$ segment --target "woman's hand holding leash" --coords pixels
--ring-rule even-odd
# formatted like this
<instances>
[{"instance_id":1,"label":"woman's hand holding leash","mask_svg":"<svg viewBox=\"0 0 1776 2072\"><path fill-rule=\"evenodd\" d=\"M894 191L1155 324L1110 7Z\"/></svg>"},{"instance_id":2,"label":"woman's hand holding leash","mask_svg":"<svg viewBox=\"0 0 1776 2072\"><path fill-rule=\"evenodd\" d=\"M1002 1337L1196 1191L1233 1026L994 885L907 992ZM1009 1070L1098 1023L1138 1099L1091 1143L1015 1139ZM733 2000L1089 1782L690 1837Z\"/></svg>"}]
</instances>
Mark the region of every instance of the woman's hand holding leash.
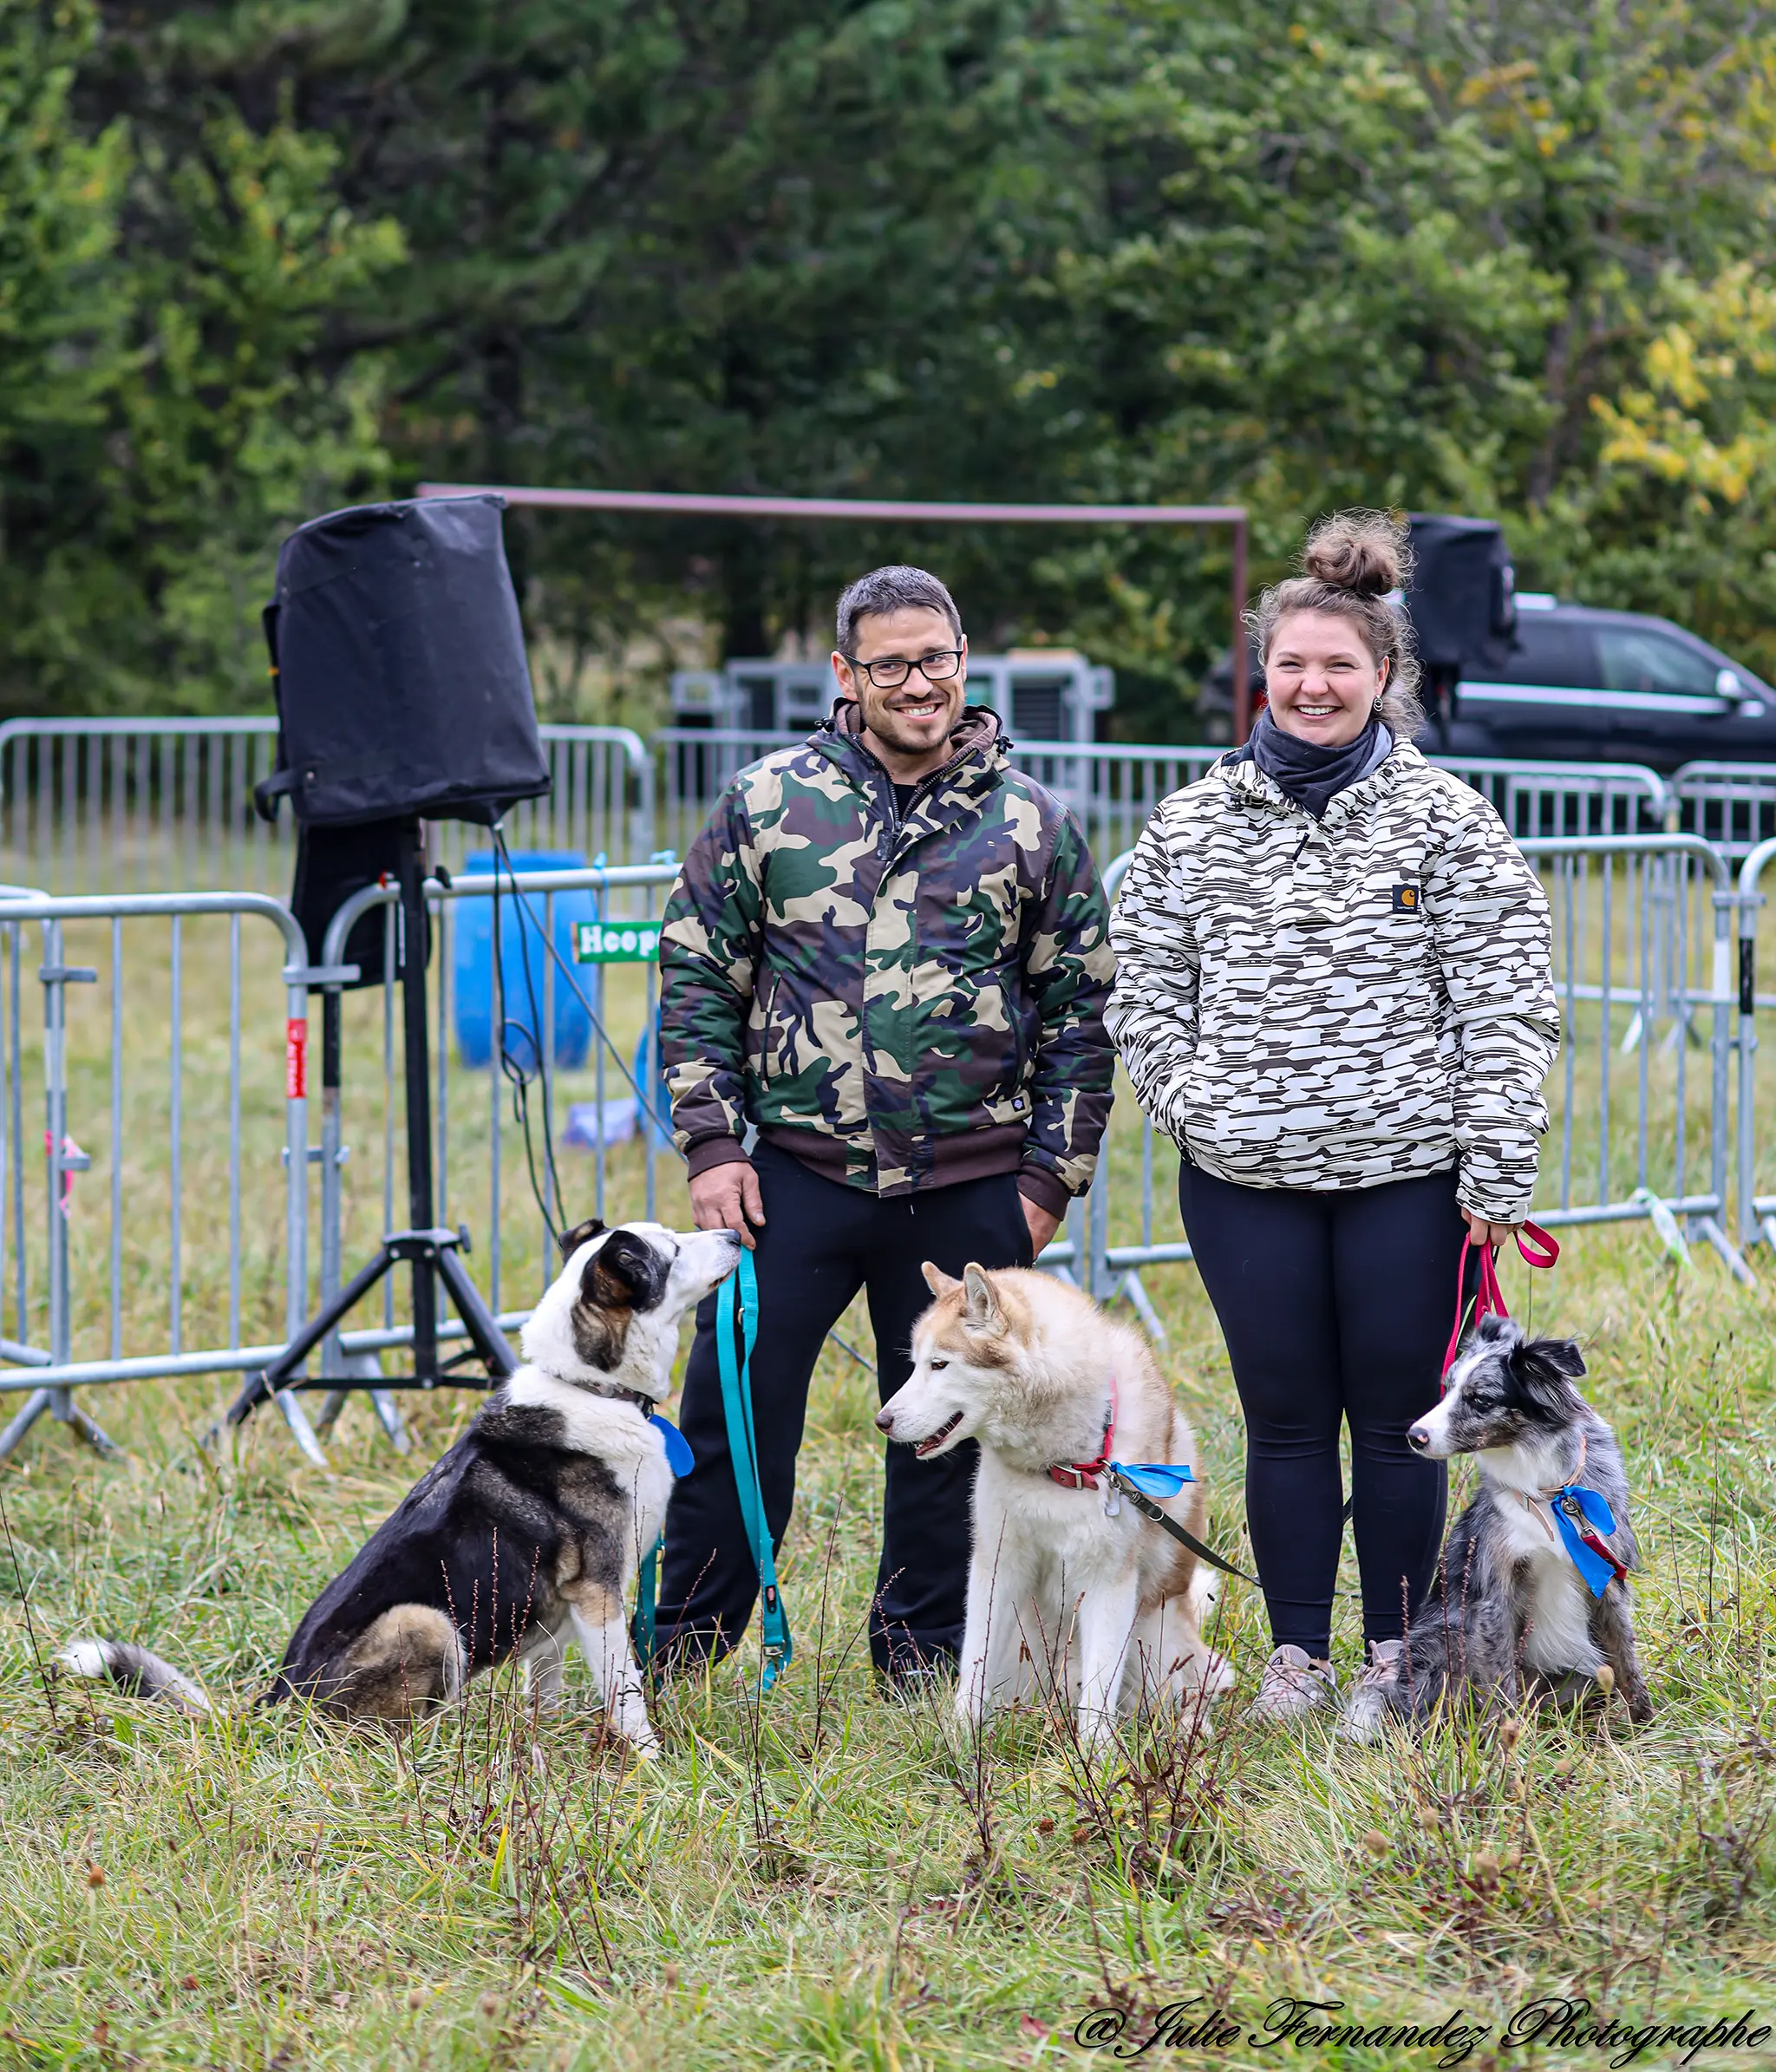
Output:
<instances>
[{"instance_id":1,"label":"woman's hand holding leash","mask_svg":"<svg viewBox=\"0 0 1776 2072\"><path fill-rule=\"evenodd\" d=\"M1509 1317L1497 1273L1494 1247L1503 1238L1487 1238L1479 1232L1498 1232L1514 1238L1520 1258L1531 1268L1545 1269L1553 1266L1559 1258L1559 1245L1545 1230L1527 1219L1518 1225L1498 1225L1464 1211L1471 1227L1459 1263L1455 1317L1442 1368L1444 1387L1457 1356L1463 1332L1470 1320L1466 1293L1467 1254L1471 1251L1479 1254L1479 1284L1472 1306L1472 1323L1485 1316Z\"/></svg>"},{"instance_id":2,"label":"woman's hand holding leash","mask_svg":"<svg viewBox=\"0 0 1776 2072\"><path fill-rule=\"evenodd\" d=\"M1501 1245L1525 1226L1522 1221L1513 1222L1491 1221L1472 1211L1463 1211L1469 1228L1471 1244L1473 1247Z\"/></svg>"}]
</instances>

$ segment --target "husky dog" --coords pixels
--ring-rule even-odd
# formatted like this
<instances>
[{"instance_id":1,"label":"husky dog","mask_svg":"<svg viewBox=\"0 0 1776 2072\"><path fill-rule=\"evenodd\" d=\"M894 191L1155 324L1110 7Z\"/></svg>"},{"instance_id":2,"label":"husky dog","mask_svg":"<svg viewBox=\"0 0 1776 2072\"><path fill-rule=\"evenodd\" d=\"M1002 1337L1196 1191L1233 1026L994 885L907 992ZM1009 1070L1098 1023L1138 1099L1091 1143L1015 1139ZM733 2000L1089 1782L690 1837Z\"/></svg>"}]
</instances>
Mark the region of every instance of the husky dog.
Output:
<instances>
[{"instance_id":1,"label":"husky dog","mask_svg":"<svg viewBox=\"0 0 1776 2072\"><path fill-rule=\"evenodd\" d=\"M731 1231L679 1234L647 1221L608 1229L594 1219L562 1239L565 1265L522 1330L523 1366L489 1396L469 1426L304 1615L263 1703L300 1699L344 1719L400 1723L458 1696L471 1675L517 1657L539 1703L557 1706L568 1633L584 1653L610 1725L643 1756L658 1753L624 1619L625 1593L663 1518L672 1484L663 1429L650 1415L668 1390L681 1317L735 1269L741 1241ZM123 1690L206 1711L209 1701L193 1681L145 1649L109 1640L80 1640L59 1657L75 1673L108 1678Z\"/></svg>"},{"instance_id":2,"label":"husky dog","mask_svg":"<svg viewBox=\"0 0 1776 2072\"><path fill-rule=\"evenodd\" d=\"M1374 1740L1388 1716L1423 1722L1442 1696L1466 1684L1495 1708L1518 1703L1526 1671L1537 1696L1560 1691L1565 1677L1590 1678L1607 1665L1635 1722L1650 1720L1653 1706L1636 1659L1627 1573L1638 1564L1622 1454L1610 1426L1583 1401L1574 1383L1586 1370L1578 1348L1569 1341L1529 1340L1511 1319L1485 1317L1450 1373L1443 1400L1407 1430L1408 1444L1428 1460L1472 1453L1479 1461L1483 1486L1451 1531L1442 1558L1441 1594L1421 1605L1394 1664L1392 1682L1378 1673L1365 1678L1342 1716L1340 1729L1352 1739Z\"/></svg>"},{"instance_id":3,"label":"husky dog","mask_svg":"<svg viewBox=\"0 0 1776 2072\"><path fill-rule=\"evenodd\" d=\"M1198 1714L1232 1679L1225 1661L1201 1639L1198 1621L1211 1598L1192 1552L1117 1494L1104 1474L1108 1461L1194 1465L1196 1441L1158 1372L1146 1343L1073 1287L1036 1271L967 1269L959 1282L927 1262L923 1272L937 1299L914 1328L912 1374L876 1419L888 1437L931 1458L972 1436L982 1448L973 1498L973 1534L957 1704L967 1725L1018 1697L1065 1688L1086 1747L1100 1748L1112 1735L1117 1716L1144 1700L1193 1701ZM1198 1535L1205 1521L1202 1488L1192 1481L1161 1507Z\"/></svg>"}]
</instances>

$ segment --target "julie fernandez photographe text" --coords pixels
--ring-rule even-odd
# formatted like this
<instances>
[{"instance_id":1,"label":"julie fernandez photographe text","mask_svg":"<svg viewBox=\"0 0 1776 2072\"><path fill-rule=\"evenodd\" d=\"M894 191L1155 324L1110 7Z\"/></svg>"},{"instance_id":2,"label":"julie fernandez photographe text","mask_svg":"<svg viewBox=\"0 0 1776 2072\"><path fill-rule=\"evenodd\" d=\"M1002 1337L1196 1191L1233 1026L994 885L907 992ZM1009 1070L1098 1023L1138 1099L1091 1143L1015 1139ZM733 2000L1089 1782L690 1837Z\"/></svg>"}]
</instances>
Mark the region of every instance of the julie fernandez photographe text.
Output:
<instances>
[{"instance_id":1,"label":"julie fernandez photographe text","mask_svg":"<svg viewBox=\"0 0 1776 2072\"><path fill-rule=\"evenodd\" d=\"M1354 2046L1383 2047L1423 2054L1437 2067L1457 2067L1489 2038L1495 2051L1536 2049L1593 2054L1613 2069L1631 2066L1650 2051L1682 2053L1663 2062L1687 2064L1701 2050L1761 2050L1773 2031L1753 2009L1731 2019L1603 2016L1584 1998L1551 1997L1526 2003L1501 2024L1473 2018L1459 2008L1439 2018L1361 2023L1345 2018L1343 2001L1277 1997L1250 2020L1199 1994L1140 2016L1113 2007L1094 2010L1080 2018L1072 2032L1075 2043L1126 2062L1174 2049L1211 2054L1241 2046L1283 2055Z\"/></svg>"}]
</instances>

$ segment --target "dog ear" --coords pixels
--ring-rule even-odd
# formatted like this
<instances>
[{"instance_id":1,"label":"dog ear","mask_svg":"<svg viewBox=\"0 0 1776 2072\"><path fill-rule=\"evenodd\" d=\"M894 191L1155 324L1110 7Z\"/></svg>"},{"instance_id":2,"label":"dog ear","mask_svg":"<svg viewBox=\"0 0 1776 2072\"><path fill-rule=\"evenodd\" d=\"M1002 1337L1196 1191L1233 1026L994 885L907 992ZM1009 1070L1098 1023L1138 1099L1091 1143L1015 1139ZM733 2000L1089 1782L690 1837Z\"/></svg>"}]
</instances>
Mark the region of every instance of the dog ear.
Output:
<instances>
[{"instance_id":1,"label":"dog ear","mask_svg":"<svg viewBox=\"0 0 1776 2072\"><path fill-rule=\"evenodd\" d=\"M582 1275L581 1299L597 1309L635 1308L645 1287L652 1261L650 1248L631 1232L618 1228L588 1261Z\"/></svg>"},{"instance_id":2,"label":"dog ear","mask_svg":"<svg viewBox=\"0 0 1776 2072\"><path fill-rule=\"evenodd\" d=\"M1550 1339L1534 1340L1526 1349L1526 1352L1569 1379L1577 1380L1587 1373L1586 1363L1576 1341Z\"/></svg>"},{"instance_id":3,"label":"dog ear","mask_svg":"<svg viewBox=\"0 0 1776 2072\"><path fill-rule=\"evenodd\" d=\"M562 1233L558 1241L561 1256L565 1264L584 1243L602 1233L607 1228L601 1219L594 1217Z\"/></svg>"},{"instance_id":4,"label":"dog ear","mask_svg":"<svg viewBox=\"0 0 1776 2072\"><path fill-rule=\"evenodd\" d=\"M927 1284L934 1297L941 1297L963 1284L930 1261L924 1261L921 1269Z\"/></svg>"},{"instance_id":5,"label":"dog ear","mask_svg":"<svg viewBox=\"0 0 1776 2072\"><path fill-rule=\"evenodd\" d=\"M963 1284L966 1295L966 1308L963 1321L969 1328L985 1331L999 1331L1004 1329L1004 1318L996 1290L987 1272L977 1263L970 1262L965 1266Z\"/></svg>"},{"instance_id":6,"label":"dog ear","mask_svg":"<svg viewBox=\"0 0 1776 2072\"><path fill-rule=\"evenodd\" d=\"M1585 1372L1584 1363L1576 1344L1570 1341L1541 1339L1520 1343L1509 1353L1507 1363L1525 1392L1532 1399L1552 1407L1564 1407L1573 1397L1572 1381Z\"/></svg>"}]
</instances>

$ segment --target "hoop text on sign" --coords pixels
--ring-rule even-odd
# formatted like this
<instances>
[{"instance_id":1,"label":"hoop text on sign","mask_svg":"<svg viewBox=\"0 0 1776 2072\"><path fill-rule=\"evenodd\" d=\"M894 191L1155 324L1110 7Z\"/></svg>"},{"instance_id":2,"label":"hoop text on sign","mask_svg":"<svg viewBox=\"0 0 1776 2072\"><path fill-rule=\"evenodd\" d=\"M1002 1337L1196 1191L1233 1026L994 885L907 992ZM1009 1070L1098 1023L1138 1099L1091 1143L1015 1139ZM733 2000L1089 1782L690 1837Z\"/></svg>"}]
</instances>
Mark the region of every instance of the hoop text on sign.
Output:
<instances>
[{"instance_id":1,"label":"hoop text on sign","mask_svg":"<svg viewBox=\"0 0 1776 2072\"><path fill-rule=\"evenodd\" d=\"M656 958L660 931L659 925L581 922L573 925L574 960L583 964L651 963Z\"/></svg>"}]
</instances>

